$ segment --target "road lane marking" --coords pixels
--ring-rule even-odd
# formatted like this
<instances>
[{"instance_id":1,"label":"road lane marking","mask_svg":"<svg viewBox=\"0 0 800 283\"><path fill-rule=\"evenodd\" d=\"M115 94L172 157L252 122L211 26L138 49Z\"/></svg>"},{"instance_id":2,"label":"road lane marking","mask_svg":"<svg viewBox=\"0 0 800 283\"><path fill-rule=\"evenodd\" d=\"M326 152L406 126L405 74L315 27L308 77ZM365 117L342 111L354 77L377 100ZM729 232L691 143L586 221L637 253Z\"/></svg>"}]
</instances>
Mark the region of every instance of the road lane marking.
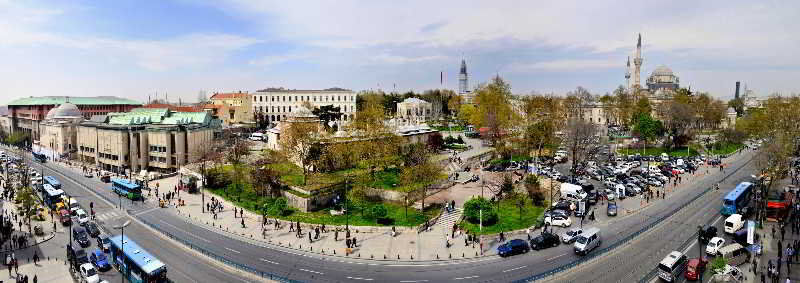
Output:
<instances>
[{"instance_id":1,"label":"road lane marking","mask_svg":"<svg viewBox=\"0 0 800 283\"><path fill-rule=\"evenodd\" d=\"M503 273L504 273L520 269L527 267L525 266L520 266L522 267L518 267L510 269L503 271Z\"/></svg>"},{"instance_id":2,"label":"road lane marking","mask_svg":"<svg viewBox=\"0 0 800 283\"><path fill-rule=\"evenodd\" d=\"M194 237L204 241L208 243L210 243L210 241L201 237L188 232L178 227L166 222L162 220L158 220L164 224L169 226L177 230Z\"/></svg>"},{"instance_id":3,"label":"road lane marking","mask_svg":"<svg viewBox=\"0 0 800 283\"><path fill-rule=\"evenodd\" d=\"M563 254L549 258L546 260L548 261L558 258L562 256L567 255L567 253L565 253Z\"/></svg>"},{"instance_id":4,"label":"road lane marking","mask_svg":"<svg viewBox=\"0 0 800 283\"><path fill-rule=\"evenodd\" d=\"M239 251L225 247L226 250L234 252L238 254L239 253L241 253Z\"/></svg>"},{"instance_id":5,"label":"road lane marking","mask_svg":"<svg viewBox=\"0 0 800 283\"><path fill-rule=\"evenodd\" d=\"M428 280L405 280L403 281L399 281L402 283L408 283L423 282L428 282Z\"/></svg>"},{"instance_id":6,"label":"road lane marking","mask_svg":"<svg viewBox=\"0 0 800 283\"><path fill-rule=\"evenodd\" d=\"M299 269L300 271L304 271L306 272L318 274L323 275L324 273L316 271L305 269Z\"/></svg>"},{"instance_id":7,"label":"road lane marking","mask_svg":"<svg viewBox=\"0 0 800 283\"><path fill-rule=\"evenodd\" d=\"M462 277L452 279L455 280L459 280L470 279L477 278L480 276L475 275L474 276Z\"/></svg>"},{"instance_id":8,"label":"road lane marking","mask_svg":"<svg viewBox=\"0 0 800 283\"><path fill-rule=\"evenodd\" d=\"M259 259L262 261L267 262L272 264L279 265L279 263L277 262L272 261L262 258Z\"/></svg>"},{"instance_id":9,"label":"road lane marking","mask_svg":"<svg viewBox=\"0 0 800 283\"><path fill-rule=\"evenodd\" d=\"M159 209L159 207L155 207L133 214L133 216L138 216L143 214L148 213L155 210Z\"/></svg>"},{"instance_id":10,"label":"road lane marking","mask_svg":"<svg viewBox=\"0 0 800 283\"><path fill-rule=\"evenodd\" d=\"M374 279L367 278L355 277L351 277L349 276L346 278L350 279L357 280L372 281Z\"/></svg>"}]
</instances>

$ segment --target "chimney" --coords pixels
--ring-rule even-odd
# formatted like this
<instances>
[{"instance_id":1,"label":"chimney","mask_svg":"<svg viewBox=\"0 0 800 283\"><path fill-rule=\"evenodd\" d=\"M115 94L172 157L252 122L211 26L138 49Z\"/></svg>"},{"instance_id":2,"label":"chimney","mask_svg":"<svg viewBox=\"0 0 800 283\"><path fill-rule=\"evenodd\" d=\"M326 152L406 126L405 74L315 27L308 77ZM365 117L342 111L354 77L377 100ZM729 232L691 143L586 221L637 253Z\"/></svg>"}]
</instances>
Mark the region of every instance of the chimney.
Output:
<instances>
[{"instance_id":1,"label":"chimney","mask_svg":"<svg viewBox=\"0 0 800 283\"><path fill-rule=\"evenodd\" d=\"M735 99L739 99L740 95L739 96L740 87L740 83L738 80L735 85Z\"/></svg>"}]
</instances>

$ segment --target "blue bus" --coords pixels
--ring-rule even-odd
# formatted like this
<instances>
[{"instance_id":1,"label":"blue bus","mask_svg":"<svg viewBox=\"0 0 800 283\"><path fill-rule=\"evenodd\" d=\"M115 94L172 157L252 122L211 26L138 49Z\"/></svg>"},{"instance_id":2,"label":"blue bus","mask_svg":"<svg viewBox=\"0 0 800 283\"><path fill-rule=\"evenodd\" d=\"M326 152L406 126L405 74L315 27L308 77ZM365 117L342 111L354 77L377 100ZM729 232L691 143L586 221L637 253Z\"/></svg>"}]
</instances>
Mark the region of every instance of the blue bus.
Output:
<instances>
[{"instance_id":1,"label":"blue bus","mask_svg":"<svg viewBox=\"0 0 800 283\"><path fill-rule=\"evenodd\" d=\"M51 176L46 176L43 178L45 184L49 184L51 186L55 189L61 189L61 184L55 177Z\"/></svg>"},{"instance_id":2,"label":"blue bus","mask_svg":"<svg viewBox=\"0 0 800 283\"><path fill-rule=\"evenodd\" d=\"M124 196L132 200L139 200L142 196L141 190L141 186L133 182L123 179L115 178L111 180L111 186L113 191L119 195Z\"/></svg>"},{"instance_id":3,"label":"blue bus","mask_svg":"<svg viewBox=\"0 0 800 283\"><path fill-rule=\"evenodd\" d=\"M169 282L167 278L167 269L165 264L156 258L126 236L117 235L110 238L110 260L112 265L121 273L123 277L134 283Z\"/></svg>"},{"instance_id":4,"label":"blue bus","mask_svg":"<svg viewBox=\"0 0 800 283\"><path fill-rule=\"evenodd\" d=\"M45 163L47 159L46 155L41 153L37 153L36 152L32 153L33 158L37 161L41 163Z\"/></svg>"},{"instance_id":5,"label":"blue bus","mask_svg":"<svg viewBox=\"0 0 800 283\"><path fill-rule=\"evenodd\" d=\"M56 204L62 201L62 197L64 193L61 189L57 189L53 187L49 184L44 184L42 189L41 194L43 201L46 205L52 209L56 208Z\"/></svg>"},{"instance_id":6,"label":"blue bus","mask_svg":"<svg viewBox=\"0 0 800 283\"><path fill-rule=\"evenodd\" d=\"M739 212L748 205L753 184L749 182L743 182L738 185L724 197L721 212L722 215L728 216Z\"/></svg>"}]
</instances>

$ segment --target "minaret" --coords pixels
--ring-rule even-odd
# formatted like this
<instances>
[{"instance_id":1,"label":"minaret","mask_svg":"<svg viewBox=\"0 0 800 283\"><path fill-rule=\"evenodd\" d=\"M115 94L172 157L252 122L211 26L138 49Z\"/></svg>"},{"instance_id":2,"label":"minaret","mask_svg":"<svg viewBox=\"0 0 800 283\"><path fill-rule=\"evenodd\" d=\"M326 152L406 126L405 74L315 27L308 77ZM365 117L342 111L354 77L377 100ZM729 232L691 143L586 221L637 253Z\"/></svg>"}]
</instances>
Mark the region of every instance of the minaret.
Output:
<instances>
[{"instance_id":1,"label":"minaret","mask_svg":"<svg viewBox=\"0 0 800 283\"><path fill-rule=\"evenodd\" d=\"M467 93L468 91L468 77L466 64L464 59L462 59L459 76L459 94Z\"/></svg>"},{"instance_id":2,"label":"minaret","mask_svg":"<svg viewBox=\"0 0 800 283\"><path fill-rule=\"evenodd\" d=\"M625 83L626 88L630 89L631 85L630 84L631 71L630 70L630 56L628 56L626 64L626 68L625 73L626 85Z\"/></svg>"},{"instance_id":3,"label":"minaret","mask_svg":"<svg viewBox=\"0 0 800 283\"><path fill-rule=\"evenodd\" d=\"M641 49L642 45L641 40L641 34L639 34L638 39L635 55L634 62L635 68L633 76L634 76L634 81L633 86L636 87L641 88L640 81L641 66L643 62L643 58L641 56Z\"/></svg>"}]
</instances>

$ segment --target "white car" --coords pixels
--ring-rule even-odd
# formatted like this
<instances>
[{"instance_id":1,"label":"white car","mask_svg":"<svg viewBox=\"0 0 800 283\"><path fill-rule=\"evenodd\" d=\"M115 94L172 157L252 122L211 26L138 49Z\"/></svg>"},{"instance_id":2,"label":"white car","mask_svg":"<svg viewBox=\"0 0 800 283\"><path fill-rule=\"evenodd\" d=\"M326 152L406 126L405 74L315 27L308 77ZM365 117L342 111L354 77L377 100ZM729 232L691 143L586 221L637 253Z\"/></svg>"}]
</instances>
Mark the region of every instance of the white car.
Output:
<instances>
[{"instance_id":1,"label":"white car","mask_svg":"<svg viewBox=\"0 0 800 283\"><path fill-rule=\"evenodd\" d=\"M80 266L80 272L83 279L88 283L98 283L100 280L99 276L93 265L90 263L85 263Z\"/></svg>"},{"instance_id":2,"label":"white car","mask_svg":"<svg viewBox=\"0 0 800 283\"><path fill-rule=\"evenodd\" d=\"M725 239L718 237L712 237L714 238L710 239L707 245L706 249L706 253L710 255L716 255L718 252L719 248L723 247L725 243Z\"/></svg>"},{"instance_id":3,"label":"white car","mask_svg":"<svg viewBox=\"0 0 800 283\"><path fill-rule=\"evenodd\" d=\"M550 216L546 217L544 223L552 226L556 226L567 227L571 225L571 218L567 216L563 216L557 215L555 216Z\"/></svg>"},{"instance_id":4,"label":"white car","mask_svg":"<svg viewBox=\"0 0 800 283\"><path fill-rule=\"evenodd\" d=\"M76 216L80 225L85 225L90 219L89 220L89 215L82 209L78 209L76 212Z\"/></svg>"}]
</instances>

